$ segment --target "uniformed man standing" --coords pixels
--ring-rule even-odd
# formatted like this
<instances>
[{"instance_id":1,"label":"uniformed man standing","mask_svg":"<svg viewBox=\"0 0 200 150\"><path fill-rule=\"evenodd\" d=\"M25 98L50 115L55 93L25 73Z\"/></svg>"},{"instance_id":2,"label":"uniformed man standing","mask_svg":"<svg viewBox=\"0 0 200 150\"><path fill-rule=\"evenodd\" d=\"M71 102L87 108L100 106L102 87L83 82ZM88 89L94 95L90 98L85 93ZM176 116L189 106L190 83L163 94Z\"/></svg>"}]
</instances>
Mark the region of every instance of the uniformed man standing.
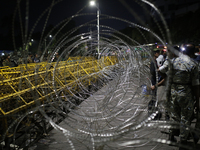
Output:
<instances>
[{"instance_id":1,"label":"uniformed man standing","mask_svg":"<svg viewBox=\"0 0 200 150\"><path fill-rule=\"evenodd\" d=\"M194 44L192 43L188 43L186 44L182 44L180 47L181 51L184 53L186 52L189 57L193 60L194 60L197 66L198 66L198 70L199 78L200 80L200 61L199 59L200 57L195 55L196 51L197 52ZM199 130L200 130L200 120L199 105L199 100L195 101L195 108L194 113L195 111L194 118L191 119L196 119L196 121L195 128ZM193 137L195 143L197 143L200 137L200 135L197 133L192 133ZM200 88L198 89L200 90ZM198 92L200 93L200 91ZM188 52L189 51L191 52Z\"/></svg>"},{"instance_id":2,"label":"uniformed man standing","mask_svg":"<svg viewBox=\"0 0 200 150\"><path fill-rule=\"evenodd\" d=\"M27 63L33 63L32 56L31 58L31 54L30 52L27 58Z\"/></svg>"},{"instance_id":3,"label":"uniformed man standing","mask_svg":"<svg viewBox=\"0 0 200 150\"><path fill-rule=\"evenodd\" d=\"M20 56L17 62L19 64L17 65L24 64L24 60L22 56Z\"/></svg>"},{"instance_id":4,"label":"uniformed man standing","mask_svg":"<svg viewBox=\"0 0 200 150\"><path fill-rule=\"evenodd\" d=\"M11 67L10 56L8 55L6 55L4 60L3 61L2 65L3 63L3 66L7 66Z\"/></svg>"},{"instance_id":5,"label":"uniformed man standing","mask_svg":"<svg viewBox=\"0 0 200 150\"><path fill-rule=\"evenodd\" d=\"M175 57L172 60L172 69L171 67L172 73L172 80L170 92L170 96L168 101L169 105L169 109L170 119L179 123L180 123L180 132L179 137L180 135L181 144L186 144L190 132L188 127L191 125L191 118L193 114L195 101L197 101L199 96L198 91L199 82L198 73L198 67L194 61L187 56L191 53L190 49L186 46L183 48L184 52L183 56ZM159 70L164 74L167 70L168 66L168 62L163 63L163 67L159 68ZM175 130L171 129L171 131L170 129L171 135L175 135ZM184 149L180 147L180 150Z\"/></svg>"}]
</instances>

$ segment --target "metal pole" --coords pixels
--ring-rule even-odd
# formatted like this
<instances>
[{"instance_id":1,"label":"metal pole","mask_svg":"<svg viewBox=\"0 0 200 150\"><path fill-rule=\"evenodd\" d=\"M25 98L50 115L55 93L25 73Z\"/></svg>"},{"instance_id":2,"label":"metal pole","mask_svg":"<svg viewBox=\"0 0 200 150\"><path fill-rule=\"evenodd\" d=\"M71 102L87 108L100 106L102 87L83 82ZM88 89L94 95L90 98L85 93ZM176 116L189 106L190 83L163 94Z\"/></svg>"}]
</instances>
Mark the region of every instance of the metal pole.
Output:
<instances>
[{"instance_id":1,"label":"metal pole","mask_svg":"<svg viewBox=\"0 0 200 150\"><path fill-rule=\"evenodd\" d=\"M100 55L99 50L99 7L97 5L97 32L98 32L97 34L98 38L97 36L98 44L98 59Z\"/></svg>"},{"instance_id":2,"label":"metal pole","mask_svg":"<svg viewBox=\"0 0 200 150\"><path fill-rule=\"evenodd\" d=\"M92 52L92 35L91 26L90 29L90 38L91 36L90 44L90 48Z\"/></svg>"},{"instance_id":3,"label":"metal pole","mask_svg":"<svg viewBox=\"0 0 200 150\"><path fill-rule=\"evenodd\" d=\"M46 37L45 39L45 51L46 49Z\"/></svg>"}]
</instances>

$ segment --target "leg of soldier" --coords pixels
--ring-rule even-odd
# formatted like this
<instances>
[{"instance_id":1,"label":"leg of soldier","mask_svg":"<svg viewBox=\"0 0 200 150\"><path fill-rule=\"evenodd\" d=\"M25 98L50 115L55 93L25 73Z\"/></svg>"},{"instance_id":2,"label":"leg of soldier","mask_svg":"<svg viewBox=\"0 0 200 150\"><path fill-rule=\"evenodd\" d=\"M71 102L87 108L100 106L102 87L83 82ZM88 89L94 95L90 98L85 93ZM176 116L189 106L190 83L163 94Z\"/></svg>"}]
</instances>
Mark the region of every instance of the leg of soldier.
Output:
<instances>
[{"instance_id":1,"label":"leg of soldier","mask_svg":"<svg viewBox=\"0 0 200 150\"><path fill-rule=\"evenodd\" d=\"M186 89L186 94L182 96L180 96L178 100L179 102L179 104L181 108L181 120L180 124L181 122L180 131L180 136L183 141L187 141L189 133L190 133L188 126L192 125L191 124L191 118L193 114L194 110L194 99L193 101L192 96Z\"/></svg>"},{"instance_id":2,"label":"leg of soldier","mask_svg":"<svg viewBox=\"0 0 200 150\"><path fill-rule=\"evenodd\" d=\"M180 131L180 144L185 145L187 145L187 142L189 135L190 132L189 127L191 124L191 118L193 114L194 107L194 103L191 97L183 96L185 97L181 97L183 98L181 99L179 104L181 105L181 114ZM180 147L179 150L187 150L183 147Z\"/></svg>"},{"instance_id":3,"label":"leg of soldier","mask_svg":"<svg viewBox=\"0 0 200 150\"><path fill-rule=\"evenodd\" d=\"M180 122L180 117L181 111L178 103L177 102L177 95L173 89L172 88L171 96L168 106L168 112L170 116L170 120L173 121L178 122L176 123ZM173 142L176 142L176 140L174 136L179 136L179 127L177 127L178 125L176 126L177 128L176 130L173 126L169 131L169 140Z\"/></svg>"},{"instance_id":4,"label":"leg of soldier","mask_svg":"<svg viewBox=\"0 0 200 150\"><path fill-rule=\"evenodd\" d=\"M193 136L195 144L199 141L200 136L199 132L200 134L200 112L197 112L196 119L195 129L198 130L193 134L194 138Z\"/></svg>"}]
</instances>

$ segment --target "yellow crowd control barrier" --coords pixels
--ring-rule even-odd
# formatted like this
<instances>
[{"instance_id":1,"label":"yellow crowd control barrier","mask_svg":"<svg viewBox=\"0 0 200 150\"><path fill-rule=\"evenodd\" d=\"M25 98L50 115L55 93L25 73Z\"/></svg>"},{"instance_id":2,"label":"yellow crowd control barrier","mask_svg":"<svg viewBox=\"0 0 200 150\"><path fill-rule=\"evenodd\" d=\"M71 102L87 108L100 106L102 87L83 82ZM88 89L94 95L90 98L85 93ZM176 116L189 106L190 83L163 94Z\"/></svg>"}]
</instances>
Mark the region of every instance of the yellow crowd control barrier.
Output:
<instances>
[{"instance_id":1,"label":"yellow crowd control barrier","mask_svg":"<svg viewBox=\"0 0 200 150\"><path fill-rule=\"evenodd\" d=\"M24 113L38 105L49 103L57 96L56 93L62 94L63 92L70 94L79 92L80 88L78 85L80 83L85 86L89 86L90 82L94 82L102 74L98 73L105 67L111 66L117 63L117 58L114 56L106 56L108 57L103 57L99 60L93 57L71 57L66 61L50 62L52 63L43 62L39 63L23 64L17 67L9 68L11 67L6 67L0 68L0 87L1 91L0 96L0 120L3 125L2 131L6 131L6 130L14 119L16 119L18 115ZM67 99L64 100L67 101Z\"/></svg>"}]
</instances>

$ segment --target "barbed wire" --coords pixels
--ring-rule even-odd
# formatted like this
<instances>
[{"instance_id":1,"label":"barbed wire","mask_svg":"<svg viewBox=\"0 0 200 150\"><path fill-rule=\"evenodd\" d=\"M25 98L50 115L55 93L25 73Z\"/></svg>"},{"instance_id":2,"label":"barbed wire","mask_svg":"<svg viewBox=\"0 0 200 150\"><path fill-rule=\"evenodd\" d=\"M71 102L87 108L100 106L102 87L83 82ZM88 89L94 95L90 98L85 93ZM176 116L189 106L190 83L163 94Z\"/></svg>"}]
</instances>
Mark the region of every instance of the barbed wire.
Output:
<instances>
[{"instance_id":1,"label":"barbed wire","mask_svg":"<svg viewBox=\"0 0 200 150\"><path fill-rule=\"evenodd\" d=\"M162 14L155 5L146 0L136 1L153 19L155 25L160 29L157 32L145 25L145 21L138 23L132 22L128 20L107 14L100 13L100 29L99 33L100 39L98 42L97 19L92 19L77 26L70 29L67 27L73 19L78 19L84 17L96 16L96 13L82 13L82 9L72 16L62 20L58 23L45 35L46 25L50 18L49 15L54 6L64 1L57 1L53 0L51 4L40 16L28 33L28 26L26 21L26 31L23 30L21 15L19 15L23 45L22 53L25 60L31 49L29 45L37 25L44 15L48 14L46 18L39 44L36 49L39 56L40 62L48 62L42 71L40 63L34 65L34 70L33 74L25 74L21 66L21 75L15 81L19 84L17 89L20 93L15 98L15 108L19 108L22 104L20 100L23 95L24 90L29 89L28 95L24 101L34 101L35 106L27 107L23 112L17 111L14 115L8 116L15 119L14 121L8 120L9 126L3 136L4 142L8 133L12 133L12 143L16 149L21 149L31 147L44 134L48 134L47 129L53 128L64 135L64 140L53 144L59 144L64 142L68 148L73 150L80 149L138 149L146 146L150 149L158 149L167 148L170 143L174 146L180 146L168 140L168 135L163 133L168 133L169 128L179 128L179 123L164 120L164 114L166 110L165 102L161 101L161 97L156 96L157 107L150 113L148 109L148 103L153 97L149 87L151 86L149 65L152 60L151 51L153 47L151 41L156 41L166 46L166 43L172 44L169 30ZM136 29L137 35L133 38L116 29L114 23L123 23ZM18 4L14 17L21 13L20 6L22 3L30 1L22 1L18 0ZM154 9L157 13L161 20L151 16L150 9ZM163 115L161 120L155 120L160 111ZM163 92L162 96L169 90L170 85L168 84ZM200 133L197 129L190 127L191 132ZM102 23L112 20L114 24L107 25ZM53 38L46 44L46 39L53 34ZM116 59L111 60L110 66L106 64L112 56ZM29 21L29 12L25 12L25 16ZM24 131L22 137L18 136L20 131ZM15 38L15 34L13 31L14 44L16 48ZM25 68L29 68L27 62L25 62ZM140 43L140 38L146 43ZM139 14L132 9L135 15ZM145 92L144 87L148 89ZM75 57L72 61L71 57ZM177 51L172 48L172 51ZM99 43L99 50L97 48Z\"/></svg>"}]
</instances>

